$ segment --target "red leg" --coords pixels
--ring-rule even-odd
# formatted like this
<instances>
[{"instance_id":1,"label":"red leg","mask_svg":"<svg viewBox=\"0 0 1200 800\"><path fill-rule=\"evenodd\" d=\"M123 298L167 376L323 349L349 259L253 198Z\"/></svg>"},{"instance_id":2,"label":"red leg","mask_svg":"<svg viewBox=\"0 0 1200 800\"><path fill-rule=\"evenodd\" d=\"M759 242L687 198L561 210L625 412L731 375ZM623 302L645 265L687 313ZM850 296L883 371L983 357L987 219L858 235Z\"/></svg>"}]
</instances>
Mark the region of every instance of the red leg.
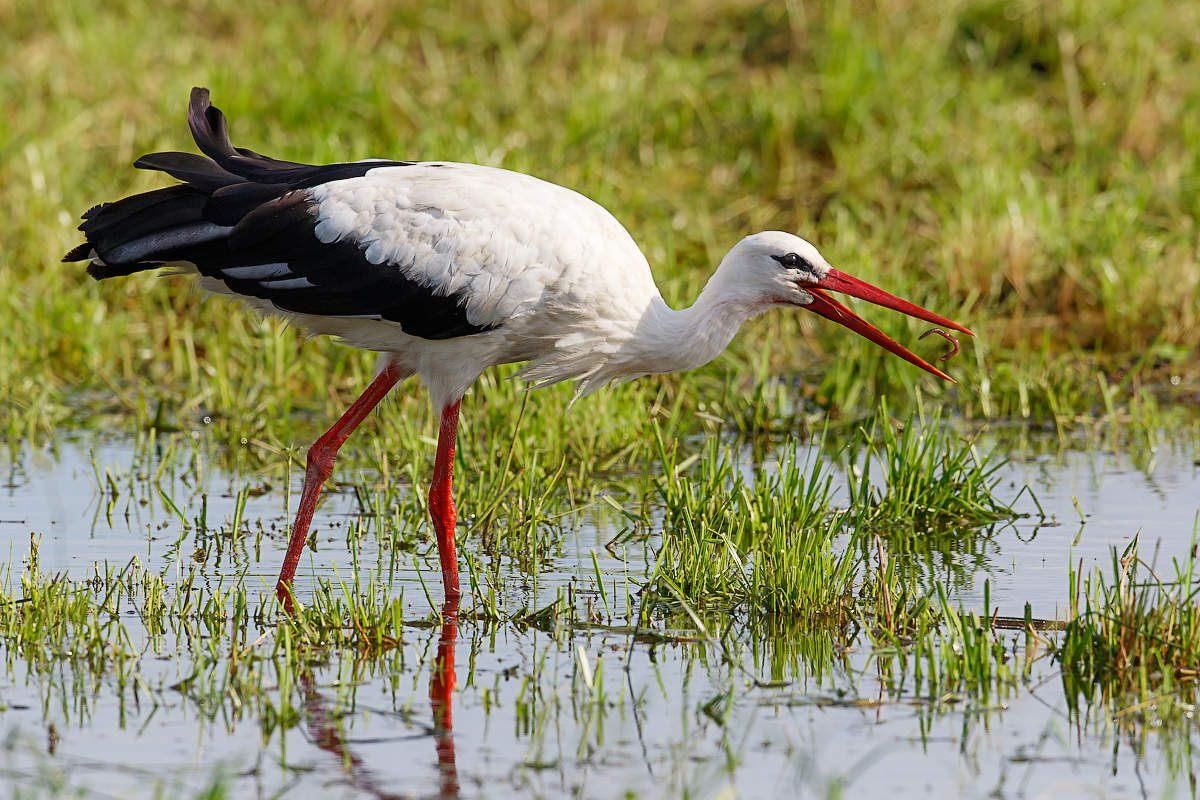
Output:
<instances>
[{"instance_id":1,"label":"red leg","mask_svg":"<svg viewBox=\"0 0 1200 800\"><path fill-rule=\"evenodd\" d=\"M331 473L338 450L363 420L404 375L398 367L387 365L336 423L313 443L308 452L305 478L299 507L276 588L277 595L287 610L291 610L291 584L307 539L309 529L322 486Z\"/></svg>"},{"instance_id":2,"label":"red leg","mask_svg":"<svg viewBox=\"0 0 1200 800\"><path fill-rule=\"evenodd\" d=\"M446 601L456 599L460 596L455 540L456 511L452 493L453 471L460 404L461 398L446 406L442 412L433 478L429 492L429 509L435 531Z\"/></svg>"}]
</instances>

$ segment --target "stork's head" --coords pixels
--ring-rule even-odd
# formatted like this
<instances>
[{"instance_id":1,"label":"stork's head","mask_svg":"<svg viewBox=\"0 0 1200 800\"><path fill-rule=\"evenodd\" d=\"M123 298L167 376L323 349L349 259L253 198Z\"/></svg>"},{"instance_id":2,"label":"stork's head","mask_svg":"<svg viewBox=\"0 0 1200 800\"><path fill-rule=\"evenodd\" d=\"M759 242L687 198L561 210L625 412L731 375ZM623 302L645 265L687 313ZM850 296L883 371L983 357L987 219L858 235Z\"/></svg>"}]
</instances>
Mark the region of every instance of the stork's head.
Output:
<instances>
[{"instance_id":1,"label":"stork's head","mask_svg":"<svg viewBox=\"0 0 1200 800\"><path fill-rule=\"evenodd\" d=\"M900 344L829 295L828 291L840 292L939 326L974 335L969 329L955 322L833 268L812 244L792 234L778 231L765 231L745 237L727 254L714 278L721 286L722 293L755 307L782 305L800 307L838 323L911 363L945 380L954 381L951 377Z\"/></svg>"}]
</instances>

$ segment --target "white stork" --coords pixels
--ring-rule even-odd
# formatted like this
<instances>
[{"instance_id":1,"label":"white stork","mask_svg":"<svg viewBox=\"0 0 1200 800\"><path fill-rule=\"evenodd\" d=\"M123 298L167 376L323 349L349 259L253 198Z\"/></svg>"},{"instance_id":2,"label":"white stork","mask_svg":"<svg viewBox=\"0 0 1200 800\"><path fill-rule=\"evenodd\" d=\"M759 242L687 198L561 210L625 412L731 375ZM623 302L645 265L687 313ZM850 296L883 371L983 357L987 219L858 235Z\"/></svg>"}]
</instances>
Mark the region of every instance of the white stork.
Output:
<instances>
[{"instance_id":1,"label":"white stork","mask_svg":"<svg viewBox=\"0 0 1200 800\"><path fill-rule=\"evenodd\" d=\"M203 156L176 152L146 154L133 166L165 172L182 183L99 205L85 213L80 228L87 241L64 256L66 261L89 261L88 271L96 280L179 264L199 272L204 289L240 297L263 312L281 315L311 332L334 335L350 345L381 353L376 377L348 410L309 450L302 496L276 590L290 608L290 589L320 492L340 446L397 382L416 373L426 385L441 421L429 502L447 599L459 596L452 476L460 400L488 366L526 361L522 375L538 387L573 378L584 395L616 379L695 368L720 355L744 322L776 306L803 308L835 321L940 378L952 379L826 294L831 289L970 335L967 328L831 267L812 244L787 232L767 231L745 237L728 252L694 304L678 311L663 301L645 258L625 228L606 209L572 190L520 173L466 163L370 160L317 166L276 160L231 144L224 115L210 103L208 89L192 89L188 125Z\"/></svg>"}]
</instances>

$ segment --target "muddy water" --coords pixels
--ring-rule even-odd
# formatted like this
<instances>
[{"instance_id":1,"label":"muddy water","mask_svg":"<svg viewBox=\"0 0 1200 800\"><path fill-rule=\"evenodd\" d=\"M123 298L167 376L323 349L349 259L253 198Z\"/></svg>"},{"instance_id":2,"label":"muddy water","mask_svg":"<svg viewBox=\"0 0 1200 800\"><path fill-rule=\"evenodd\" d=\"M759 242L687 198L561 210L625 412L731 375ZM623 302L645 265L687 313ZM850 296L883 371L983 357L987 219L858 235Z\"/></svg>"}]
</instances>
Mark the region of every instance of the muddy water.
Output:
<instances>
[{"instance_id":1,"label":"muddy water","mask_svg":"<svg viewBox=\"0 0 1200 800\"><path fill-rule=\"evenodd\" d=\"M903 697L883 698L866 650L835 664L814 645L733 638L723 651L695 642L632 643L626 632L581 628L554 636L531 628L462 621L458 626L405 627L398 651L372 665L344 657L297 674L303 700L296 723L282 732L248 709L211 708L176 687L190 666L168 642L150 647L140 663L141 684L26 675L19 657L0 679L0 776L33 797L81 791L96 796L197 795L219 779L233 796L436 797L568 796L823 797L847 791L866 796L1164 796L1188 792L1193 765L1190 730L1128 742L1101 723L1069 719L1054 665L1045 659L1030 685L988 708L965 702L936 713ZM31 531L39 532L42 569L85 578L97 562L126 563L133 554L171 580L196 544L179 536L180 517L219 526L236 515L236 490L250 480L264 490L247 499L241 517L263 530L204 562L208 580L244 573L255 591L267 592L281 555L288 497L279 476L231 476L209 467L188 478L168 470L158 481L133 481L114 505L101 495L105 471L154 470L154 459L137 459L130 443L83 439L59 443L54 452L22 453L0 491L0 543L10 564L25 556ZM1164 563L1191 547L1200 506L1200 470L1190 449L1163 445L1155 454L1032 448L1004 469L1004 487L1031 486L1042 511L1025 495L1021 509L1038 514L979 539L969 552L948 552L940 566L964 605L981 608L984 579L1000 614L1060 617L1067 600L1067 563L1107 563L1111 545L1123 547L1140 530L1142 552ZM528 580L505 584L519 606L549 602L558 586L594 586L593 552L607 583L644 575L649 548L632 548L622 564L602 547L618 532L594 514L580 514L532 598ZM334 495L320 509L321 544L296 587L304 596L316 575L348 577L354 570L343 532L359 506L349 493ZM414 563L396 563L393 593L404 597L406 618L423 619L430 612ZM357 562L363 574L384 557L364 538ZM755 687L748 675L773 680Z\"/></svg>"}]
</instances>

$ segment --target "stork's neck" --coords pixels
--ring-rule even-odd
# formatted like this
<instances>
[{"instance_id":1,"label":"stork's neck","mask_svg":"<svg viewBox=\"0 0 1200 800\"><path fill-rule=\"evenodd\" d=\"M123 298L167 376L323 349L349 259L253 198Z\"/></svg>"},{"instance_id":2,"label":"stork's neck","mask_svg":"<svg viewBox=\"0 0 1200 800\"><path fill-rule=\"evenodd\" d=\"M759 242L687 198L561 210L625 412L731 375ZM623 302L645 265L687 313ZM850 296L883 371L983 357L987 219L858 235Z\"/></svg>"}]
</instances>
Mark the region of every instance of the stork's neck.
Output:
<instances>
[{"instance_id":1,"label":"stork's neck","mask_svg":"<svg viewBox=\"0 0 1200 800\"><path fill-rule=\"evenodd\" d=\"M692 369L710 362L725 350L744 322L768 310L766 305L750 305L730 297L716 287L711 280L693 305L681 310L672 309L660 297L654 300L645 320L644 335L641 339L649 372L671 372Z\"/></svg>"}]
</instances>

